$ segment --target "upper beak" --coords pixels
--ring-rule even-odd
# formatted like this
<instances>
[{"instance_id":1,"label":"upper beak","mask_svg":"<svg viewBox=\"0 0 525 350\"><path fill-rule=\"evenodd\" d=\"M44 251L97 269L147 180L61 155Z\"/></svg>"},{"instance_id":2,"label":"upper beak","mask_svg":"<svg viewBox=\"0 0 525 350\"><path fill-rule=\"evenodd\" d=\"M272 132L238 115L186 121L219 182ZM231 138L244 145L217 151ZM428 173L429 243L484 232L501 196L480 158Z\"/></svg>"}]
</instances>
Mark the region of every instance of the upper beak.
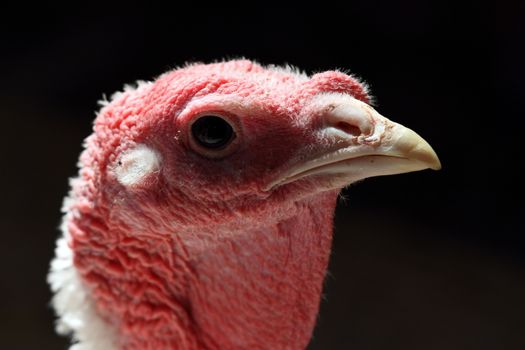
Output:
<instances>
[{"instance_id":1,"label":"upper beak","mask_svg":"<svg viewBox=\"0 0 525 350\"><path fill-rule=\"evenodd\" d=\"M337 94L329 94L321 96L312 103L311 110L316 111L321 119L321 127L318 133L319 144L328 146L320 146L313 156L293 162L267 187L268 189L306 177L315 176L324 176L328 181L330 188L342 187L356 181L367 177L396 174L428 169L439 170L441 166L439 159L430 145L420 136L410 129L392 121L384 117L368 105L347 95Z\"/></svg>"},{"instance_id":2,"label":"upper beak","mask_svg":"<svg viewBox=\"0 0 525 350\"><path fill-rule=\"evenodd\" d=\"M389 148L382 144L378 149L378 155L397 157L406 159L410 161L412 165L407 168L407 172L421 170L429 168L435 170L441 170L441 164L436 153L428 143L414 131L397 123L389 121L390 127L385 133L388 141L385 140L384 144L389 144Z\"/></svg>"}]
</instances>

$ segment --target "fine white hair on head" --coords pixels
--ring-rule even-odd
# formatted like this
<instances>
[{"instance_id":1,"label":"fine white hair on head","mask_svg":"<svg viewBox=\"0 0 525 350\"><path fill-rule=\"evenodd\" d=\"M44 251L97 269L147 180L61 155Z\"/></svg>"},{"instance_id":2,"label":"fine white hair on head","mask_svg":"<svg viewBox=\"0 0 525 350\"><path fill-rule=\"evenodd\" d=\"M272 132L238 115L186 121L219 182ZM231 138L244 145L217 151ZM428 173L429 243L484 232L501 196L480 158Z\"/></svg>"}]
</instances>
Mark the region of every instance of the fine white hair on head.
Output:
<instances>
[{"instance_id":1,"label":"fine white hair on head","mask_svg":"<svg viewBox=\"0 0 525 350\"><path fill-rule=\"evenodd\" d=\"M144 91L154 83L151 81L138 80L134 83L130 84L125 84L122 89L122 91L117 91L112 94L108 100L106 94L103 94L102 99L98 101L98 105L102 107L106 107L112 102L119 99L126 95L126 93L134 93L132 92L140 93Z\"/></svg>"},{"instance_id":2,"label":"fine white hair on head","mask_svg":"<svg viewBox=\"0 0 525 350\"><path fill-rule=\"evenodd\" d=\"M297 67L290 64L285 64L283 65L270 65L266 66L266 69L268 69L272 71L281 73L286 74L291 74L293 75L302 82L306 81L310 78L307 73L303 71Z\"/></svg>"},{"instance_id":3,"label":"fine white hair on head","mask_svg":"<svg viewBox=\"0 0 525 350\"><path fill-rule=\"evenodd\" d=\"M159 170L161 161L160 156L155 150L145 145L140 144L127 150L119 157L118 162L114 169L115 174L119 182L123 185L129 187L140 184L145 178Z\"/></svg>"}]
</instances>

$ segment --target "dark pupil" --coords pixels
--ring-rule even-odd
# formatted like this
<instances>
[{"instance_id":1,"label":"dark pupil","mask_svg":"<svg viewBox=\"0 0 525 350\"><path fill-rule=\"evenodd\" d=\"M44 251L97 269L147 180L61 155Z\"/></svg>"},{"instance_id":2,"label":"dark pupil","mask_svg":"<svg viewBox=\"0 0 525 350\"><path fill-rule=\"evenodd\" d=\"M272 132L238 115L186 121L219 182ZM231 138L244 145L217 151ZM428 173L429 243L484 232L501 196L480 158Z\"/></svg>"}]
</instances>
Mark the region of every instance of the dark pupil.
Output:
<instances>
[{"instance_id":1,"label":"dark pupil","mask_svg":"<svg viewBox=\"0 0 525 350\"><path fill-rule=\"evenodd\" d=\"M224 146L232 140L234 136L234 132L231 126L222 118L215 116L203 116L193 123L192 128L192 133L196 141L201 145L207 148L219 148Z\"/></svg>"}]
</instances>

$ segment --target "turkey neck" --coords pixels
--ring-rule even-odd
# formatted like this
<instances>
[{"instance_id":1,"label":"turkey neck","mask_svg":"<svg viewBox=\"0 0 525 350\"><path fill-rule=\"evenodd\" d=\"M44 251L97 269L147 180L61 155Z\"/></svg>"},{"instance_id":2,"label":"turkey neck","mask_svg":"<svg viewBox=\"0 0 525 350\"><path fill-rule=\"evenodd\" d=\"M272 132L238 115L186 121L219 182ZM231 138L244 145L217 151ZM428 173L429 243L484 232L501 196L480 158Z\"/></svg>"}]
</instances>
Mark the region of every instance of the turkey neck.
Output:
<instances>
[{"instance_id":1,"label":"turkey neck","mask_svg":"<svg viewBox=\"0 0 525 350\"><path fill-rule=\"evenodd\" d=\"M308 344L315 322L330 250L335 200L332 196L322 196L298 202L294 216L268 226L236 232L221 238L217 245L193 256L191 263L196 273L195 282L191 284L189 298L191 302L193 318L204 343L210 348L245 349L304 349Z\"/></svg>"},{"instance_id":2,"label":"turkey neck","mask_svg":"<svg viewBox=\"0 0 525 350\"><path fill-rule=\"evenodd\" d=\"M122 349L154 348L161 349L303 349L308 345L314 327L331 245L335 195L331 193L308 198L295 203L290 216L267 225L247 225L234 231L222 232L218 227L216 232L186 231L158 237L146 237L117 227L109 228L110 234L100 232L90 236L89 228L73 242L75 253L75 265L91 291L95 306L102 319L115 326L118 337L114 342ZM103 244L103 236L112 237L119 236L118 244ZM81 231L80 225L76 225L76 232Z\"/></svg>"}]
</instances>

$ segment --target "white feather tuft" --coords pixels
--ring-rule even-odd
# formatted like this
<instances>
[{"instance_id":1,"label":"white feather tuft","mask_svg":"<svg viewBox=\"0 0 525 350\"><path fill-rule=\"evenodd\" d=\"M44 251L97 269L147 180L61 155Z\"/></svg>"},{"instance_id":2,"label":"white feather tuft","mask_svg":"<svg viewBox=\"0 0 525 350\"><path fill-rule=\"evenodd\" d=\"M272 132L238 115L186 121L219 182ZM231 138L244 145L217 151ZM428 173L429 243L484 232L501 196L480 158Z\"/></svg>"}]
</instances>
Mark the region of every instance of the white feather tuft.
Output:
<instances>
[{"instance_id":1,"label":"white feather tuft","mask_svg":"<svg viewBox=\"0 0 525 350\"><path fill-rule=\"evenodd\" d=\"M144 145L138 145L126 151L125 151L119 159L118 164L115 168L115 173L118 180L121 184L128 187L140 184L147 176L159 170L160 166L160 157L156 151Z\"/></svg>"},{"instance_id":2,"label":"white feather tuft","mask_svg":"<svg viewBox=\"0 0 525 350\"><path fill-rule=\"evenodd\" d=\"M102 320L96 311L92 301L73 264L73 253L68 244L69 236L67 228L67 221L71 213L66 213L61 228L63 235L58 239L55 251L55 257L52 261L47 280L55 294L53 298L52 303L58 317L56 328L57 333L64 335L71 335L74 343L69 350L116 350L115 341L116 337L113 328ZM71 199L65 198L63 210L67 210Z\"/></svg>"}]
</instances>

